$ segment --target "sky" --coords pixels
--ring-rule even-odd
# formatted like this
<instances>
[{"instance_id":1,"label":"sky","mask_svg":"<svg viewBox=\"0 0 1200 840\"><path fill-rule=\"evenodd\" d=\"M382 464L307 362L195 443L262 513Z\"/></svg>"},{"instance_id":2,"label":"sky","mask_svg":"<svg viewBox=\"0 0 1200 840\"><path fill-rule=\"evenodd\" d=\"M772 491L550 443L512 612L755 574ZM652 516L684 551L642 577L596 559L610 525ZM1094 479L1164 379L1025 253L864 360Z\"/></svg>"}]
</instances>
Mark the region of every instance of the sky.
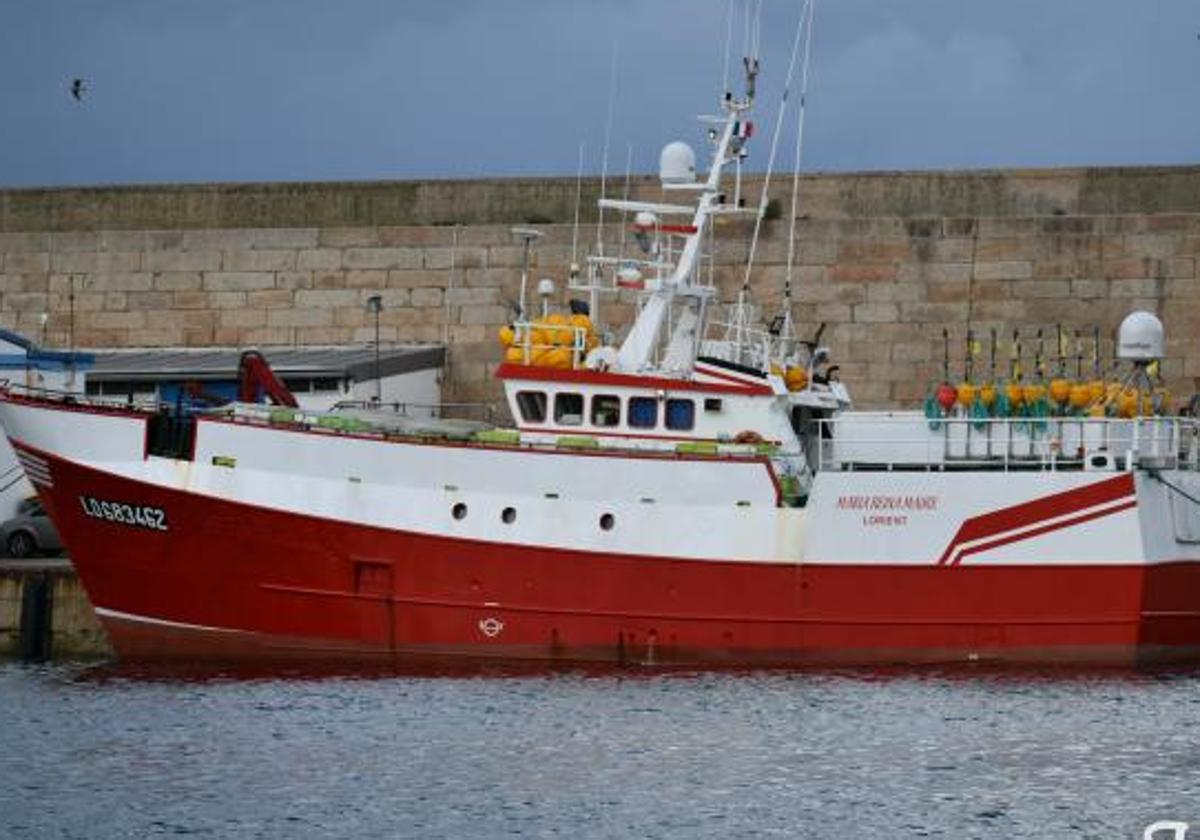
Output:
<instances>
[{"instance_id":1,"label":"sky","mask_svg":"<svg viewBox=\"0 0 1200 840\"><path fill-rule=\"evenodd\" d=\"M582 142L585 172L599 174L609 124L608 172L655 172L660 146L679 138L701 147L702 129L693 116L717 109L731 0L264 0L5 0L0 3L0 187L169 182L356 180L574 175ZM1196 163L1200 153L1200 4L1193 0L817 0L801 169L832 171ZM764 170L802 0L762 0L761 72L751 169ZM778 171L793 166L797 95L782 121ZM746 0L733 0L735 61L742 51ZM68 90L77 76L89 85L81 103Z\"/></svg>"}]
</instances>

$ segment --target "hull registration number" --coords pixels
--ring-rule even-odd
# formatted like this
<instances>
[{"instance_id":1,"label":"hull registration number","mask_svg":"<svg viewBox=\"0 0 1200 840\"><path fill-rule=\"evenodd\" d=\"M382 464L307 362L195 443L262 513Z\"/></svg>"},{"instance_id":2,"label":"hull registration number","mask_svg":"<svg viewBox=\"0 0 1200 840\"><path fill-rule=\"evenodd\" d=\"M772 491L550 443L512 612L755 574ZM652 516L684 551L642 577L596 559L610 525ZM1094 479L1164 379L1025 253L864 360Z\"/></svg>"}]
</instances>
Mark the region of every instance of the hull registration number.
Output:
<instances>
[{"instance_id":1,"label":"hull registration number","mask_svg":"<svg viewBox=\"0 0 1200 840\"><path fill-rule=\"evenodd\" d=\"M134 526L156 531L169 531L165 510L155 506L133 505L127 503L100 499L82 494L79 498L84 513L89 517L118 524Z\"/></svg>"}]
</instances>

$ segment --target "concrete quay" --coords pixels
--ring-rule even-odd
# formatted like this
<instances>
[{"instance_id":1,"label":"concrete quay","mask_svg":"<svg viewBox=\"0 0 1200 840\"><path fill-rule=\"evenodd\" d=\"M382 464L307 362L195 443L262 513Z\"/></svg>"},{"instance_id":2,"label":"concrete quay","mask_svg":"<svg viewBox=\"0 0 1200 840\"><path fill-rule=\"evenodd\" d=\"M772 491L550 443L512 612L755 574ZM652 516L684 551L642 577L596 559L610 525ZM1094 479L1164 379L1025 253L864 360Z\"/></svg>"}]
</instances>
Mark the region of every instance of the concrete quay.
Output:
<instances>
[{"instance_id":1,"label":"concrete quay","mask_svg":"<svg viewBox=\"0 0 1200 840\"><path fill-rule=\"evenodd\" d=\"M113 653L88 597L68 558L27 560L0 559L0 660L13 659L28 661L64 660L84 660L111 657Z\"/></svg>"}]
</instances>

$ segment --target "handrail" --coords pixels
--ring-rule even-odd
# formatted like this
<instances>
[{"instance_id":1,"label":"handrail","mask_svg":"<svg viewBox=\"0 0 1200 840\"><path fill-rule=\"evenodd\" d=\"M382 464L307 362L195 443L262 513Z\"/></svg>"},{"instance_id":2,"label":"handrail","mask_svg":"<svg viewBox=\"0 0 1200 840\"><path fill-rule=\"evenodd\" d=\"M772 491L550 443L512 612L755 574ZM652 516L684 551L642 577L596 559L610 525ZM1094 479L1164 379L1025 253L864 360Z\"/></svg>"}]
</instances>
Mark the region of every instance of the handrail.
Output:
<instances>
[{"instance_id":1,"label":"handrail","mask_svg":"<svg viewBox=\"0 0 1200 840\"><path fill-rule=\"evenodd\" d=\"M1016 418L950 417L930 420L917 413L893 415L859 412L816 420L817 467L823 469L961 468L965 467L1069 469L1158 468L1200 470L1200 420L1184 417L1106 418L1080 417Z\"/></svg>"}]
</instances>

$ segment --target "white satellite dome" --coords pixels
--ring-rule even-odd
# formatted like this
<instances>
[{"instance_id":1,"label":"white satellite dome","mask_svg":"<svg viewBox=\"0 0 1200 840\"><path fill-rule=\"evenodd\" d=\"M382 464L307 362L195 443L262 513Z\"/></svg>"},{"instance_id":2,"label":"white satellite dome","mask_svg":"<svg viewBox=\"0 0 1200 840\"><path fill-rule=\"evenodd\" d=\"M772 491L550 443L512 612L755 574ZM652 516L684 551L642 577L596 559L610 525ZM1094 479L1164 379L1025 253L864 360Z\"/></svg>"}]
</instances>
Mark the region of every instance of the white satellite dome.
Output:
<instances>
[{"instance_id":1,"label":"white satellite dome","mask_svg":"<svg viewBox=\"0 0 1200 840\"><path fill-rule=\"evenodd\" d=\"M681 141L674 141L664 147L660 155L660 180L665 184L671 184L690 183L695 181L696 171L696 162L695 153L689 145Z\"/></svg>"},{"instance_id":2,"label":"white satellite dome","mask_svg":"<svg viewBox=\"0 0 1200 840\"><path fill-rule=\"evenodd\" d=\"M1151 313L1144 311L1136 311L1125 317L1118 330L1117 355L1121 360L1147 362L1162 358L1164 354L1164 330L1161 320Z\"/></svg>"}]
</instances>

